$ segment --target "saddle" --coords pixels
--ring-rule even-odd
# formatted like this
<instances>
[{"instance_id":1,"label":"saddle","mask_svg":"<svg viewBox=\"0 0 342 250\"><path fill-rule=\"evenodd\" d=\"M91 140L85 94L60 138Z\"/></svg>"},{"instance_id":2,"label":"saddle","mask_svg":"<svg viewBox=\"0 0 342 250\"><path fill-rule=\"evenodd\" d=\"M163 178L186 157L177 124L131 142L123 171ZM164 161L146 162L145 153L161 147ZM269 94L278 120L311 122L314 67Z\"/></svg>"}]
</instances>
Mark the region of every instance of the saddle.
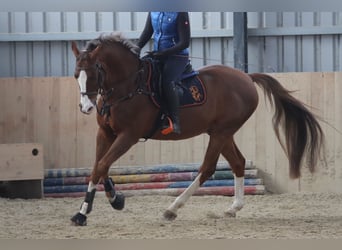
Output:
<instances>
[{"instance_id":1,"label":"saddle","mask_svg":"<svg viewBox=\"0 0 342 250\"><path fill-rule=\"evenodd\" d=\"M205 87L201 80L198 76L199 72L194 70L191 64L189 62L181 76L180 81L176 82L176 88L179 98L179 108L185 108L205 104L207 96ZM147 85L149 92L154 93L150 96L153 103L160 111L160 113L156 121L154 126L149 134L143 137L146 140L152 136L162 125L167 117L167 113L166 104L164 101L162 87L162 77L161 70L160 66L158 62L149 57L145 57L144 61L147 60L151 67L151 78Z\"/></svg>"},{"instance_id":2,"label":"saddle","mask_svg":"<svg viewBox=\"0 0 342 250\"><path fill-rule=\"evenodd\" d=\"M176 82L176 88L179 98L180 108L185 108L194 106L201 105L206 102L206 91L205 87L202 82L198 76L200 72L193 70L191 63L188 63L184 71L181 76L180 81ZM152 101L157 107L162 109L167 104L164 101L162 87L162 76L160 67L157 61L151 60L152 71L152 75L151 80L148 84L149 90L155 94L151 96Z\"/></svg>"}]
</instances>

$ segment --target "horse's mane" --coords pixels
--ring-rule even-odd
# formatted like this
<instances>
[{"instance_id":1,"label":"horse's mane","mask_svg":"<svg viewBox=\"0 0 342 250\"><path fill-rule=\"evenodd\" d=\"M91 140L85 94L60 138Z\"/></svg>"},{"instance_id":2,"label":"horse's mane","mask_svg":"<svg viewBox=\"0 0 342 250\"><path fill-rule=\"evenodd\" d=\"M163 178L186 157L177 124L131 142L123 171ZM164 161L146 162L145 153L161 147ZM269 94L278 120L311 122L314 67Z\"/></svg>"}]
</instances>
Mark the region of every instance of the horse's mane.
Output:
<instances>
[{"instance_id":1,"label":"horse's mane","mask_svg":"<svg viewBox=\"0 0 342 250\"><path fill-rule=\"evenodd\" d=\"M121 33L113 32L114 33L106 34L101 34L98 38L88 41L86 45L85 50L90 51L94 50L97 46L101 44L110 45L114 43L119 43L136 55L139 56L140 50L140 48L130 40L124 37Z\"/></svg>"}]
</instances>

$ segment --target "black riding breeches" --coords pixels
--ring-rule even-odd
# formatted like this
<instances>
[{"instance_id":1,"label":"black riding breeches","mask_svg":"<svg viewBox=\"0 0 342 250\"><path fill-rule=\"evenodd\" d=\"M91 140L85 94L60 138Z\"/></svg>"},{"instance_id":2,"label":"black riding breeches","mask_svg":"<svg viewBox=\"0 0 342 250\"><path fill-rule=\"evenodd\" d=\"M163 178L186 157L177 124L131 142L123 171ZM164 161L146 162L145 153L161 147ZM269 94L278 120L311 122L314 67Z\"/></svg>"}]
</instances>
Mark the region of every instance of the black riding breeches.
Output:
<instances>
[{"instance_id":1,"label":"black riding breeches","mask_svg":"<svg viewBox=\"0 0 342 250\"><path fill-rule=\"evenodd\" d=\"M184 56L178 55L176 56L170 56L165 59L166 60L161 63L163 64L162 71L162 78L163 84L168 84L171 82L175 82L179 81L181 76L185 69L187 64L189 63L189 59L188 56Z\"/></svg>"}]
</instances>

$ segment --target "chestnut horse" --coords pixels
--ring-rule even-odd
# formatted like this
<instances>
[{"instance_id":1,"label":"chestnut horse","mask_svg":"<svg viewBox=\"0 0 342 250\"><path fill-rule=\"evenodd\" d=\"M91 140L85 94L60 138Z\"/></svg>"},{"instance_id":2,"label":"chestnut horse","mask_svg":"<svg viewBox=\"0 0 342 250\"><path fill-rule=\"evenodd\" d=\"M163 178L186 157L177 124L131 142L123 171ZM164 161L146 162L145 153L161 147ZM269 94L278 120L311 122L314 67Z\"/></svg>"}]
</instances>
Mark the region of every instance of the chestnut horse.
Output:
<instances>
[{"instance_id":1,"label":"chestnut horse","mask_svg":"<svg viewBox=\"0 0 342 250\"><path fill-rule=\"evenodd\" d=\"M206 133L210 136L208 147L197 176L190 186L164 211L164 217L169 220L176 219L177 211L189 198L215 171L218 159L221 153L229 163L234 174L235 187L234 200L231 206L224 213L229 216L234 216L244 206L244 183L245 159L234 141L234 135L255 111L258 103L258 95L254 82L264 91L275 110L273 121L273 126L278 139L289 159L290 178L298 178L300 174L300 169L305 158L312 172L316 164L323 145L324 135L317 119L300 101L291 96L289 91L284 88L277 80L268 75L258 73L248 74L224 65L207 66L200 69L198 76L203 83L207 92L207 99L204 104L180 109L181 133L164 135L157 129L150 133L160 114L159 108L151 101L152 92L147 85L151 75L150 62L139 57L139 50L137 46L120 35L112 33L107 35L102 35L96 39L89 41L84 50L79 50L75 42L72 42L72 50L76 58L75 77L79 84L81 100L79 105L81 112L88 114L97 109L97 119L98 127L96 142L96 158L85 198L79 211L71 220L76 225L86 225L86 214L91 212L97 184L101 181L104 185L106 195L113 208L121 210L124 206L124 195L116 191L114 182L109 178L108 171L112 164L142 138L148 137L158 140L180 140ZM284 143L281 139L280 131L284 131Z\"/></svg>"}]
</instances>

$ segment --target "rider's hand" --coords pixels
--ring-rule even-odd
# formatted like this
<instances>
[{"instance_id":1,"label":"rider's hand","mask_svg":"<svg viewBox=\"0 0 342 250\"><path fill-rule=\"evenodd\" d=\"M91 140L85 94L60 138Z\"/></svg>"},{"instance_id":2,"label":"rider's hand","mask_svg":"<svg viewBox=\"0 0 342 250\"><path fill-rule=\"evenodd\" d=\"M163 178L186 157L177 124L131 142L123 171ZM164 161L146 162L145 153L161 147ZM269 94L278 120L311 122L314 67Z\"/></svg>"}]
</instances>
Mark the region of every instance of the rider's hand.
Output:
<instances>
[{"instance_id":1,"label":"rider's hand","mask_svg":"<svg viewBox=\"0 0 342 250\"><path fill-rule=\"evenodd\" d=\"M148 54L146 55L154 59L158 60L163 59L164 55L160 52L156 51L150 51L146 52Z\"/></svg>"}]
</instances>

